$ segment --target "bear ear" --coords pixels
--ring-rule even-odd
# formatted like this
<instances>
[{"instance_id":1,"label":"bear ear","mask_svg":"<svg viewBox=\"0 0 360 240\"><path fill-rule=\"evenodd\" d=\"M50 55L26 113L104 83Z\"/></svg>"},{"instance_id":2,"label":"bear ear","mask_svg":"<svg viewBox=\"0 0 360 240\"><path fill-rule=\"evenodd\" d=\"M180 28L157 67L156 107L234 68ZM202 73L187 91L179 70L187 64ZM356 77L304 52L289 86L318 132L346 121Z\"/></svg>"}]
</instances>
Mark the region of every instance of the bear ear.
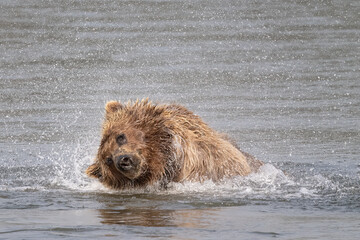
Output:
<instances>
[{"instance_id":1,"label":"bear ear","mask_svg":"<svg viewBox=\"0 0 360 240\"><path fill-rule=\"evenodd\" d=\"M115 112L123 108L123 105L120 103L116 101L111 101L107 102L105 107L106 113L107 114Z\"/></svg>"},{"instance_id":2,"label":"bear ear","mask_svg":"<svg viewBox=\"0 0 360 240\"><path fill-rule=\"evenodd\" d=\"M90 177L96 178L100 178L102 177L101 170L101 169L98 163L97 162L89 166L86 170L86 174Z\"/></svg>"}]
</instances>

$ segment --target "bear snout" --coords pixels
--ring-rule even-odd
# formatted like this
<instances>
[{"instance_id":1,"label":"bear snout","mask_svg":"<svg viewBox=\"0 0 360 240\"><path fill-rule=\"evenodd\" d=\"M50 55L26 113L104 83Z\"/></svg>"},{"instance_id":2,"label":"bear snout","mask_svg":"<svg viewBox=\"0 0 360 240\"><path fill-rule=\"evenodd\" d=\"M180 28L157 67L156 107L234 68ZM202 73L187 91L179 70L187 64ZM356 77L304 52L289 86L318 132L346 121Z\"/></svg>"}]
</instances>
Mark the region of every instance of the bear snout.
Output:
<instances>
[{"instance_id":1,"label":"bear snout","mask_svg":"<svg viewBox=\"0 0 360 240\"><path fill-rule=\"evenodd\" d=\"M117 156L115 159L115 165L118 170L123 171L128 171L134 168L136 168L137 164L137 162L133 156L129 154L125 154L123 155Z\"/></svg>"}]
</instances>

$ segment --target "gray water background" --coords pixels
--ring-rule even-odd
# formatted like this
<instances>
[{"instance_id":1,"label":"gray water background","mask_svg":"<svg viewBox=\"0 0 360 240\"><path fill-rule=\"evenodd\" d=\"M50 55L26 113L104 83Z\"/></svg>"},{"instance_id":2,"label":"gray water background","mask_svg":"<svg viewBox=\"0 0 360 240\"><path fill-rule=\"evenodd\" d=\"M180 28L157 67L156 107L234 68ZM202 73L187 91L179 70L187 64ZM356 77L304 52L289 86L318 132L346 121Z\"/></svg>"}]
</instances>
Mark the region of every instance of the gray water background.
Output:
<instances>
[{"instance_id":1,"label":"gray water background","mask_svg":"<svg viewBox=\"0 0 360 240\"><path fill-rule=\"evenodd\" d=\"M170 1L49 1L33 0L25 1L1 0L0 8L0 239L42 239L64 238L145 239L149 238L170 239L357 239L360 233L360 33L360 4L357 0L337 1L287 1L283 0L261 1ZM98 147L104 104L109 100L127 101L146 97L156 102L177 102L187 107L203 118L212 127L233 137L241 148L267 163L260 172L250 176L228 179L218 185L211 182L175 184L165 191L147 189L142 191L114 192L87 178L83 172L93 159Z\"/></svg>"}]
</instances>

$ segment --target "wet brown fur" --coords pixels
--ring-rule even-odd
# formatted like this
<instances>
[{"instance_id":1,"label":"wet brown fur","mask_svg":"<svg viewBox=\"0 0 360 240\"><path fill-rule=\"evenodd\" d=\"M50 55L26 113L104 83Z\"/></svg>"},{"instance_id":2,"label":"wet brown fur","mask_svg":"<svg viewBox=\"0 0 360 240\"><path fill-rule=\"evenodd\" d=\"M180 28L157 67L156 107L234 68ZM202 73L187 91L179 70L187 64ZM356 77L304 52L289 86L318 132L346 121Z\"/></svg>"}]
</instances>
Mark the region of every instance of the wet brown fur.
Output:
<instances>
[{"instance_id":1,"label":"wet brown fur","mask_svg":"<svg viewBox=\"0 0 360 240\"><path fill-rule=\"evenodd\" d=\"M158 182L164 186L171 181L178 182L187 180L194 181L202 181L208 179L215 181L236 175L244 176L258 169L263 163L250 155L241 151L224 135L213 130L197 116L182 106L174 104L168 105L161 105L153 104L147 100L132 102L124 104L114 101L108 102L105 108L106 112L101 141L95 163L88 167L86 172L89 176L98 178L105 186L116 189L123 189L146 186ZM118 153L132 153L139 162L138 170L128 176L120 172L113 166L106 165L106 159ZM127 138L127 143L120 147L116 142L116 137L120 134L125 134Z\"/></svg>"}]
</instances>

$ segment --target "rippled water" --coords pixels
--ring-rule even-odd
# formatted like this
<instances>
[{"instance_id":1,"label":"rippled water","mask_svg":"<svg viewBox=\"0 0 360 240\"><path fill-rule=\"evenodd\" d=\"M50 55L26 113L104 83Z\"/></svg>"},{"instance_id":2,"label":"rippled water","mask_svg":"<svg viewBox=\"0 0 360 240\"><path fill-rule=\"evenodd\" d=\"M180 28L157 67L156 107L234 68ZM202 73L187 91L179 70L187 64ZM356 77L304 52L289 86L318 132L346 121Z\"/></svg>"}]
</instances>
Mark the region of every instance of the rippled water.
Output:
<instances>
[{"instance_id":1,"label":"rippled water","mask_svg":"<svg viewBox=\"0 0 360 240\"><path fill-rule=\"evenodd\" d=\"M168 239L357 239L360 232L360 66L360 5L357 0L339 1L227 1L48 1L34 0L24 1L2 0L0 7L0 239L74 238L141 239L151 238ZM266 163L259 172L246 177L237 177L217 183L177 183L162 191L154 187L142 190L119 192L109 190L84 175L84 171L94 158L100 138L100 127L105 102L109 100L125 101L145 97L161 102L177 102L194 111L214 128L232 136L243 150L251 153Z\"/></svg>"}]
</instances>

